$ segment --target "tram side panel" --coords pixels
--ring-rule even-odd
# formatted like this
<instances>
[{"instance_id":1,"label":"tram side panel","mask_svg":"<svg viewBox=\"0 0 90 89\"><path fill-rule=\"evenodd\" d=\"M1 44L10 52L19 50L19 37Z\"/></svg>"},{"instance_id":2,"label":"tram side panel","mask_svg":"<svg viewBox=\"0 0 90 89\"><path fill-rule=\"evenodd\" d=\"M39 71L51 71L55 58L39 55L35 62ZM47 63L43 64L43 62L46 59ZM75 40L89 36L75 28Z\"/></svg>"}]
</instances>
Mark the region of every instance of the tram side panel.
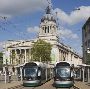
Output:
<instances>
[{"instance_id":1,"label":"tram side panel","mask_svg":"<svg viewBox=\"0 0 90 89\"><path fill-rule=\"evenodd\" d=\"M46 80L46 69L45 68L41 68L41 83L44 83Z\"/></svg>"}]
</instances>

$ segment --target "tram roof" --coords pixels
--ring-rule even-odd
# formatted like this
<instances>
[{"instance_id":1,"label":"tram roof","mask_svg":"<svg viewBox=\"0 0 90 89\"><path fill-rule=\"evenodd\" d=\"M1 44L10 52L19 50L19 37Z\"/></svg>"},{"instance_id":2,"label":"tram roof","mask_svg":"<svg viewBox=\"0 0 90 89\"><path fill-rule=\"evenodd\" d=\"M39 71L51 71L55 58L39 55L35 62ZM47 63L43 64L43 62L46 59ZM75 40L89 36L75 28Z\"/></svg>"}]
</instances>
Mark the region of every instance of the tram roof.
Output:
<instances>
[{"instance_id":1,"label":"tram roof","mask_svg":"<svg viewBox=\"0 0 90 89\"><path fill-rule=\"evenodd\" d=\"M58 61L60 62L56 62L55 66L60 63L65 63L69 64L69 66L73 65L68 61Z\"/></svg>"},{"instance_id":2,"label":"tram roof","mask_svg":"<svg viewBox=\"0 0 90 89\"><path fill-rule=\"evenodd\" d=\"M53 66L46 63L40 62L28 62L31 63L37 64L35 65L38 66L48 68L52 67ZM28 64L28 63L27 63L27 64Z\"/></svg>"},{"instance_id":3,"label":"tram roof","mask_svg":"<svg viewBox=\"0 0 90 89\"><path fill-rule=\"evenodd\" d=\"M48 68L53 67L54 67L54 66L47 63L39 62L33 62L35 63L39 66Z\"/></svg>"}]
</instances>

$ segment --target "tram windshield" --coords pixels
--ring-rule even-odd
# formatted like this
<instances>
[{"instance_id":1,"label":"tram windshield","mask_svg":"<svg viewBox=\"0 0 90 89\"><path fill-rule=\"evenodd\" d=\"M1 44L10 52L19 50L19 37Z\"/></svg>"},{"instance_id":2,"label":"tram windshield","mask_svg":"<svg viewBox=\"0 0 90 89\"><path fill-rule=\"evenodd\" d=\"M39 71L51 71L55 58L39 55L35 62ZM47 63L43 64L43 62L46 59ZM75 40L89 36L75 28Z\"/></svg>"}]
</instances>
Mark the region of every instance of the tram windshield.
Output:
<instances>
[{"instance_id":1,"label":"tram windshield","mask_svg":"<svg viewBox=\"0 0 90 89\"><path fill-rule=\"evenodd\" d=\"M25 68L24 73L24 75L28 77L29 76L35 77L37 73L37 68Z\"/></svg>"},{"instance_id":2,"label":"tram windshield","mask_svg":"<svg viewBox=\"0 0 90 89\"><path fill-rule=\"evenodd\" d=\"M60 67L62 68L57 68L56 71L57 76L60 77L70 77L70 68L66 68Z\"/></svg>"}]
</instances>

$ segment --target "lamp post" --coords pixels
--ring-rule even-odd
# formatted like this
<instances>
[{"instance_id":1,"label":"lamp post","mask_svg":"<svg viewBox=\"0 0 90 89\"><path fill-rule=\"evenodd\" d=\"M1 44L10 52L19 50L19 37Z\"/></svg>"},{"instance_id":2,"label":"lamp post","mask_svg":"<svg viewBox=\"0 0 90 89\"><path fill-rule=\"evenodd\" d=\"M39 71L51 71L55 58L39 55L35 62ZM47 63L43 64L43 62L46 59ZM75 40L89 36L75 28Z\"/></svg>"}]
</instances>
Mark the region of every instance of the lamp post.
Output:
<instances>
[{"instance_id":1,"label":"lamp post","mask_svg":"<svg viewBox=\"0 0 90 89\"><path fill-rule=\"evenodd\" d=\"M20 72L21 76L21 83L23 79L23 75L22 71L23 73L22 69L23 71L23 66L20 66L20 70L21 74Z\"/></svg>"},{"instance_id":2,"label":"lamp post","mask_svg":"<svg viewBox=\"0 0 90 89\"><path fill-rule=\"evenodd\" d=\"M7 73L8 69L6 65L5 67L5 85L7 82Z\"/></svg>"}]
</instances>

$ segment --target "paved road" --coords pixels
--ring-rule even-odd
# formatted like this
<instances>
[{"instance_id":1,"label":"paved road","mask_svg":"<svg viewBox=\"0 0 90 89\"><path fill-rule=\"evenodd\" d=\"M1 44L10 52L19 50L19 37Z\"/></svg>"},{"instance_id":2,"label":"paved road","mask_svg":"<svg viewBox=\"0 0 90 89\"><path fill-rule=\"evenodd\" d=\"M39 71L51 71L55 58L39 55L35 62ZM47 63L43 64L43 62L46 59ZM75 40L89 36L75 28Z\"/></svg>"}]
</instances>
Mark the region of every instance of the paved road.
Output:
<instances>
[{"instance_id":1,"label":"paved road","mask_svg":"<svg viewBox=\"0 0 90 89\"><path fill-rule=\"evenodd\" d=\"M53 82L53 80L50 81L40 86L36 87L25 87L21 89L79 89L74 87L75 88L71 87L73 88L56 88L52 86Z\"/></svg>"}]
</instances>

